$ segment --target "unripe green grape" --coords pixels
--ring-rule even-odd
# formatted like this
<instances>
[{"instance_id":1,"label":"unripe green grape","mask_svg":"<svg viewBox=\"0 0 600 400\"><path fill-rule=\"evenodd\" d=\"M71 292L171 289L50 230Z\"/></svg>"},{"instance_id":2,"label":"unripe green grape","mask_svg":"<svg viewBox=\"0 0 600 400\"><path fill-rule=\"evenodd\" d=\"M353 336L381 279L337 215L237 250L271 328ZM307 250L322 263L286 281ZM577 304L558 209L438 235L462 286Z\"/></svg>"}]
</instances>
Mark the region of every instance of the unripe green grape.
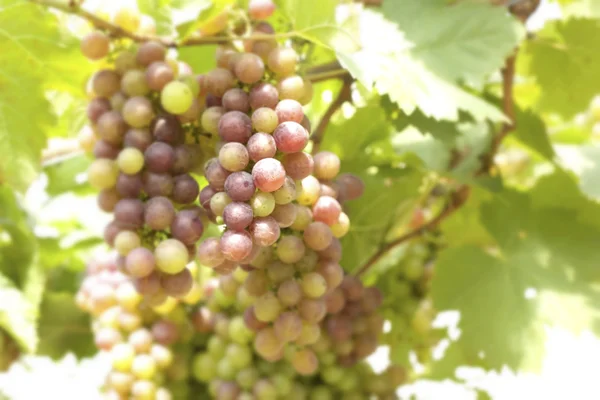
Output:
<instances>
[{"instance_id":1,"label":"unripe green grape","mask_svg":"<svg viewBox=\"0 0 600 400\"><path fill-rule=\"evenodd\" d=\"M296 344L300 346L312 345L318 341L321 335L321 331L319 325L305 322L302 322L302 328L300 334L296 340Z\"/></svg>"},{"instance_id":2,"label":"unripe green grape","mask_svg":"<svg viewBox=\"0 0 600 400\"><path fill-rule=\"evenodd\" d=\"M324 277L318 273L314 272L311 272L304 275L301 280L301 286L305 295L311 298L318 298L324 295L327 290L327 283Z\"/></svg>"},{"instance_id":3,"label":"unripe green grape","mask_svg":"<svg viewBox=\"0 0 600 400\"><path fill-rule=\"evenodd\" d=\"M291 360L292 365L297 372L302 375L311 375L315 373L318 368L319 364L318 359L313 351L309 349L302 349L295 352Z\"/></svg>"},{"instance_id":4,"label":"unripe green grape","mask_svg":"<svg viewBox=\"0 0 600 400\"><path fill-rule=\"evenodd\" d=\"M213 135L218 135L218 125L220 118L225 114L225 110L223 107L215 106L207 108L202 114L201 119L201 125L204 130L209 133Z\"/></svg>"},{"instance_id":5,"label":"unripe green grape","mask_svg":"<svg viewBox=\"0 0 600 400\"><path fill-rule=\"evenodd\" d=\"M297 197L297 202L302 205L307 205L305 206L313 205L318 199L320 195L321 189L320 181L311 175L296 183Z\"/></svg>"},{"instance_id":6,"label":"unripe green grape","mask_svg":"<svg viewBox=\"0 0 600 400\"><path fill-rule=\"evenodd\" d=\"M285 181L281 188L272 193L274 197L276 204L281 205L289 204L294 200L296 200L297 195L296 186L295 182L288 176Z\"/></svg>"},{"instance_id":7,"label":"unripe green grape","mask_svg":"<svg viewBox=\"0 0 600 400\"><path fill-rule=\"evenodd\" d=\"M290 227L292 230L299 231L303 231L313 221L312 216L312 212L310 208L306 206L300 205L296 205L297 210L296 214L296 218Z\"/></svg>"},{"instance_id":8,"label":"unripe green grape","mask_svg":"<svg viewBox=\"0 0 600 400\"><path fill-rule=\"evenodd\" d=\"M200 92L200 86L195 76L187 74L186 75L180 76L179 75L178 81L179 81L187 85L191 91L194 98L198 97Z\"/></svg>"},{"instance_id":9,"label":"unripe green grape","mask_svg":"<svg viewBox=\"0 0 600 400\"><path fill-rule=\"evenodd\" d=\"M340 238L346 235L350 228L350 220L347 214L341 212L338 218L338 221L330 227L333 234L336 238Z\"/></svg>"},{"instance_id":10,"label":"unripe green grape","mask_svg":"<svg viewBox=\"0 0 600 400\"><path fill-rule=\"evenodd\" d=\"M141 240L138 234L132 231L121 231L116 235L114 242L114 246L118 253L124 256L134 249L141 246Z\"/></svg>"},{"instance_id":11,"label":"unripe green grape","mask_svg":"<svg viewBox=\"0 0 600 400\"><path fill-rule=\"evenodd\" d=\"M121 88L124 93L131 97L139 96L143 96L147 95L151 91L147 84L145 74L143 71L135 69L126 71L121 80Z\"/></svg>"},{"instance_id":12,"label":"unripe green grape","mask_svg":"<svg viewBox=\"0 0 600 400\"><path fill-rule=\"evenodd\" d=\"M161 104L165 110L173 114L182 114L188 110L192 104L194 98L192 90L184 82L172 81L166 85L161 92Z\"/></svg>"},{"instance_id":13,"label":"unripe green grape","mask_svg":"<svg viewBox=\"0 0 600 400\"><path fill-rule=\"evenodd\" d=\"M277 89L279 93L280 100L286 99L290 99L298 101L302 100L305 94L305 86L304 81L301 77L296 75L293 75L280 80L277 85Z\"/></svg>"},{"instance_id":14,"label":"unripe green grape","mask_svg":"<svg viewBox=\"0 0 600 400\"><path fill-rule=\"evenodd\" d=\"M207 344L207 348L209 353L213 358L218 359L224 356L226 349L226 344L225 340L218 336L211 336Z\"/></svg>"},{"instance_id":15,"label":"unripe green grape","mask_svg":"<svg viewBox=\"0 0 600 400\"><path fill-rule=\"evenodd\" d=\"M195 379L201 382L208 382L212 380L216 377L216 371L215 366L216 360L210 354L206 353L198 353L194 358L192 364L192 373Z\"/></svg>"},{"instance_id":16,"label":"unripe green grape","mask_svg":"<svg viewBox=\"0 0 600 400\"><path fill-rule=\"evenodd\" d=\"M295 72L298 56L295 50L291 48L287 47L278 47L271 51L268 57L268 66L273 72L279 76L283 77L291 75Z\"/></svg>"},{"instance_id":17,"label":"unripe green grape","mask_svg":"<svg viewBox=\"0 0 600 400\"><path fill-rule=\"evenodd\" d=\"M264 322L270 322L274 321L279 315L281 311L281 305L279 301L275 295L271 292L267 292L261 296L256 299L254 306L255 314L258 320Z\"/></svg>"},{"instance_id":18,"label":"unripe green grape","mask_svg":"<svg viewBox=\"0 0 600 400\"><path fill-rule=\"evenodd\" d=\"M134 359L131 368L133 375L140 379L149 379L153 378L156 373L156 364L154 360L150 355L144 354L138 354Z\"/></svg>"},{"instance_id":19,"label":"unripe green grape","mask_svg":"<svg viewBox=\"0 0 600 400\"><path fill-rule=\"evenodd\" d=\"M276 253L280 260L286 263L291 264L295 263L301 260L305 253L305 246L302 240L295 236L282 236L277 245Z\"/></svg>"},{"instance_id":20,"label":"unripe green grape","mask_svg":"<svg viewBox=\"0 0 600 400\"><path fill-rule=\"evenodd\" d=\"M155 400L156 386L153 381L145 380L136 380L132 386L131 394L133 400Z\"/></svg>"},{"instance_id":21,"label":"unripe green grape","mask_svg":"<svg viewBox=\"0 0 600 400\"><path fill-rule=\"evenodd\" d=\"M128 394L132 386L134 381L134 377L130 374L117 371L111 371L107 378L107 385L111 388L124 395Z\"/></svg>"},{"instance_id":22,"label":"unripe green grape","mask_svg":"<svg viewBox=\"0 0 600 400\"><path fill-rule=\"evenodd\" d=\"M277 390L275 386L268 379L262 379L255 383L253 390L253 393L257 400L277 400Z\"/></svg>"},{"instance_id":23,"label":"unripe green grape","mask_svg":"<svg viewBox=\"0 0 600 400\"><path fill-rule=\"evenodd\" d=\"M265 217L271 214L275 207L275 202L274 198L272 194L267 192L257 191L250 200L250 204L253 210L255 217Z\"/></svg>"},{"instance_id":24,"label":"unripe green grape","mask_svg":"<svg viewBox=\"0 0 600 400\"><path fill-rule=\"evenodd\" d=\"M239 371L236 376L236 381L240 387L247 390L251 389L260 377L260 375L257 369L253 367L249 367Z\"/></svg>"},{"instance_id":25,"label":"unripe green grape","mask_svg":"<svg viewBox=\"0 0 600 400\"><path fill-rule=\"evenodd\" d=\"M255 334L245 325L243 317L238 315L232 318L229 324L228 329L228 334L231 340L236 343L241 345L246 344L251 342Z\"/></svg>"},{"instance_id":26,"label":"unripe green grape","mask_svg":"<svg viewBox=\"0 0 600 400\"><path fill-rule=\"evenodd\" d=\"M117 163L121 171L127 174L132 175L139 173L142 169L144 165L144 155L141 151L133 147L129 147L121 150L117 159Z\"/></svg>"},{"instance_id":27,"label":"unripe green grape","mask_svg":"<svg viewBox=\"0 0 600 400\"><path fill-rule=\"evenodd\" d=\"M326 249L331 243L333 239L333 235L330 228L324 223L317 221L309 224L305 229L303 233L303 238L306 245L310 248L316 251L321 251Z\"/></svg>"},{"instance_id":28,"label":"unripe green grape","mask_svg":"<svg viewBox=\"0 0 600 400\"><path fill-rule=\"evenodd\" d=\"M261 107L254 111L251 118L253 127L257 132L272 133L279 124L279 121L276 113L273 109L265 107Z\"/></svg>"},{"instance_id":29,"label":"unripe green grape","mask_svg":"<svg viewBox=\"0 0 600 400\"><path fill-rule=\"evenodd\" d=\"M159 243L154 252L157 267L163 272L170 274L175 274L181 272L187 265L189 257L188 251L184 244L175 239L166 239Z\"/></svg>"},{"instance_id":30,"label":"unripe green grape","mask_svg":"<svg viewBox=\"0 0 600 400\"><path fill-rule=\"evenodd\" d=\"M102 158L93 161L88 170L88 180L91 186L98 190L109 189L115 186L117 181L119 170L117 164L113 160Z\"/></svg>"},{"instance_id":31,"label":"unripe green grape","mask_svg":"<svg viewBox=\"0 0 600 400\"><path fill-rule=\"evenodd\" d=\"M134 285L130 282L122 282L116 290L115 294L118 302L121 307L127 310L131 311L136 310L143 297L136 290Z\"/></svg>"},{"instance_id":32,"label":"unripe green grape","mask_svg":"<svg viewBox=\"0 0 600 400\"><path fill-rule=\"evenodd\" d=\"M226 380L230 380L234 378L237 371L228 358L223 358L217 362L216 368L218 377Z\"/></svg>"},{"instance_id":33,"label":"unripe green grape","mask_svg":"<svg viewBox=\"0 0 600 400\"><path fill-rule=\"evenodd\" d=\"M276 388L277 392L278 392L279 396L285 396L289 395L293 387L292 382L288 377L280 373L278 374L272 375L270 379Z\"/></svg>"},{"instance_id":34,"label":"unripe green grape","mask_svg":"<svg viewBox=\"0 0 600 400\"><path fill-rule=\"evenodd\" d=\"M133 51L125 50L119 53L116 58L114 62L116 71L121 75L125 74L129 70L136 69L138 66L135 53Z\"/></svg>"},{"instance_id":35,"label":"unripe green grape","mask_svg":"<svg viewBox=\"0 0 600 400\"><path fill-rule=\"evenodd\" d=\"M163 345L159 344L152 344L150 350L150 354L154 360L158 368L164 369L170 366L173 362L174 357L172 351L167 347Z\"/></svg>"},{"instance_id":36,"label":"unripe green grape","mask_svg":"<svg viewBox=\"0 0 600 400\"><path fill-rule=\"evenodd\" d=\"M278 339L272 327L266 327L259 331L256 336L254 342L254 348L259 355L264 358L272 358L278 355L281 351L283 347L283 343Z\"/></svg>"},{"instance_id":37,"label":"unripe green grape","mask_svg":"<svg viewBox=\"0 0 600 400\"><path fill-rule=\"evenodd\" d=\"M223 213L226 206L232 202L231 198L224 192L219 192L214 194L210 200L210 209L214 215L219 217L223 216Z\"/></svg>"},{"instance_id":38,"label":"unripe green grape","mask_svg":"<svg viewBox=\"0 0 600 400\"><path fill-rule=\"evenodd\" d=\"M141 15L136 9L129 7L124 7L117 9L113 17L113 22L120 27L127 31L131 32L135 32L139 27L141 19Z\"/></svg>"},{"instance_id":39,"label":"unripe green grape","mask_svg":"<svg viewBox=\"0 0 600 400\"><path fill-rule=\"evenodd\" d=\"M135 356L135 352L134 347L127 343L119 343L112 348L111 353L112 365L114 369L119 371L126 372L130 370Z\"/></svg>"},{"instance_id":40,"label":"unripe green grape","mask_svg":"<svg viewBox=\"0 0 600 400\"><path fill-rule=\"evenodd\" d=\"M239 370L248 367L252 364L252 360L253 354L251 348L247 346L238 344L237 343L233 343L228 345L225 357L230 362L234 369Z\"/></svg>"}]
</instances>

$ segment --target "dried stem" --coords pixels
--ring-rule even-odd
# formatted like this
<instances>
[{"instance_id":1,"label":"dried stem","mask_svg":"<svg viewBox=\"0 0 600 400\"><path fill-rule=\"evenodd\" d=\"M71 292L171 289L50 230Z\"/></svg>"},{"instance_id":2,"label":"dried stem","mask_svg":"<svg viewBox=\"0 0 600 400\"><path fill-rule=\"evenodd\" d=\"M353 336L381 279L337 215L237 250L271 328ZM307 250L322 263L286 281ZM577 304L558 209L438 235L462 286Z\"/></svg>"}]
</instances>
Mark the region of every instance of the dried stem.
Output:
<instances>
[{"instance_id":1,"label":"dried stem","mask_svg":"<svg viewBox=\"0 0 600 400\"><path fill-rule=\"evenodd\" d=\"M331 119L336 112L336 111L340 109L343 103L351 99L351 85L352 81L350 78L346 77L337 97L330 105L319 122L312 135L311 138L313 145L312 153L314 154L319 151L320 145L323 139L327 127Z\"/></svg>"}]
</instances>

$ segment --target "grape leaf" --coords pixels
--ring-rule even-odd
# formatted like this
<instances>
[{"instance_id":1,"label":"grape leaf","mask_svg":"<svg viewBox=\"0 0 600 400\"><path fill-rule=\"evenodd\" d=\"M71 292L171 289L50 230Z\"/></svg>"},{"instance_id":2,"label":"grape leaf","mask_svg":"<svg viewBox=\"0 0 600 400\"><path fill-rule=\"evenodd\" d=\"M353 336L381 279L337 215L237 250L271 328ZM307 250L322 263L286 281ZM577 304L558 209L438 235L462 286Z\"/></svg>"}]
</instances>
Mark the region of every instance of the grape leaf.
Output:
<instances>
[{"instance_id":1,"label":"grape leaf","mask_svg":"<svg viewBox=\"0 0 600 400\"><path fill-rule=\"evenodd\" d=\"M599 163L600 157L600 145L595 144L581 145L568 145L555 145L555 149L558 156L559 164L564 168L574 173L579 179L579 184L580 190L593 199L600 201L600 167Z\"/></svg>"},{"instance_id":2,"label":"grape leaf","mask_svg":"<svg viewBox=\"0 0 600 400\"><path fill-rule=\"evenodd\" d=\"M16 287L14 283L4 275L0 274L0 326L8 332L19 344L24 349L28 352L35 352L38 342L38 337L36 329L36 322L38 311L35 304L29 302L24 293Z\"/></svg>"},{"instance_id":3,"label":"grape leaf","mask_svg":"<svg viewBox=\"0 0 600 400\"><path fill-rule=\"evenodd\" d=\"M157 34L162 35L168 35L173 33L171 17L171 0L137 0L137 5L141 13L151 16L156 23Z\"/></svg>"},{"instance_id":4,"label":"grape leaf","mask_svg":"<svg viewBox=\"0 0 600 400\"><path fill-rule=\"evenodd\" d=\"M515 138L520 142L550 161L552 161L554 157L554 151L543 120L531 111L524 111L518 110L516 117L516 129L511 133L511 137Z\"/></svg>"},{"instance_id":5,"label":"grape leaf","mask_svg":"<svg viewBox=\"0 0 600 400\"><path fill-rule=\"evenodd\" d=\"M600 226L583 220L580 209L546 203L533 203L535 189L529 194L506 191L481 205L482 226L494 237L498 247L493 253L470 243L441 252L433 282L432 295L438 309L455 309L461 312L460 327L463 333L457 343L462 349L468 359L476 359L483 353L483 361L488 367L497 368L502 366L536 368L543 355L544 329L546 324L563 326L568 329L581 329L583 325L572 320L589 321L586 327L590 328L597 312L597 295L589 284L590 280L600 278L596 265L595 243L600 239ZM561 312L561 299L570 298L574 295L582 296L578 310L571 309L571 318L563 318L569 311ZM559 183L561 178L548 177L545 183ZM548 299L552 299L553 311L548 311ZM594 205L595 214L600 212L600 206Z\"/></svg>"},{"instance_id":6,"label":"grape leaf","mask_svg":"<svg viewBox=\"0 0 600 400\"><path fill-rule=\"evenodd\" d=\"M94 193L93 189L87 184L86 180L82 179L82 175L87 169L91 161L85 154L80 154L72 157L68 157L54 161L50 164L46 164L43 169L48 178L48 185L46 190L49 195L54 196L71 191L81 194Z\"/></svg>"},{"instance_id":7,"label":"grape leaf","mask_svg":"<svg viewBox=\"0 0 600 400\"><path fill-rule=\"evenodd\" d=\"M38 353L50 356L56 359L63 356L68 352L73 352L79 357L91 356L97 351L94 344L89 315L78 309L75 303L73 294L69 292L48 292L44 298L41 308L41 317L39 323L39 332L40 340Z\"/></svg>"},{"instance_id":8,"label":"grape leaf","mask_svg":"<svg viewBox=\"0 0 600 400\"><path fill-rule=\"evenodd\" d=\"M539 106L541 110L560 114L566 118L572 117L578 112L586 108L593 96L600 92L600 80L596 72L600 67L600 54L596 51L597 45L596 39L600 34L600 21L589 19L572 19L565 21L555 21L548 23L544 29L538 33L537 39L526 42L521 51L518 60L518 69L520 73L533 76L542 91L539 97Z\"/></svg>"},{"instance_id":9,"label":"grape leaf","mask_svg":"<svg viewBox=\"0 0 600 400\"><path fill-rule=\"evenodd\" d=\"M294 29L300 30L335 23L335 10L338 0L276 0L275 3L277 6L293 25Z\"/></svg>"},{"instance_id":10,"label":"grape leaf","mask_svg":"<svg viewBox=\"0 0 600 400\"><path fill-rule=\"evenodd\" d=\"M438 75L412 54L410 49L412 45L396 25L386 20L381 14L366 9L360 16L360 38L363 48L355 53L337 52L339 61L351 74L368 88L375 87L380 94L387 94L402 110L405 114L412 114L418 107L428 117L455 121L459 119L459 110L469 111L479 121L488 119L498 121L506 120L505 116L496 108L462 89L451 81ZM382 41L382 36L387 39Z\"/></svg>"},{"instance_id":11,"label":"grape leaf","mask_svg":"<svg viewBox=\"0 0 600 400\"><path fill-rule=\"evenodd\" d=\"M462 79L480 85L486 76L502 67L505 59L514 49L524 33L523 26L501 7L495 7L489 4L467 2L449 6L438 0L427 0L416 2L383 2L382 12L388 19L398 24L406 39L414 44L411 53L412 57L421 61L432 72L451 81Z\"/></svg>"},{"instance_id":12,"label":"grape leaf","mask_svg":"<svg viewBox=\"0 0 600 400\"><path fill-rule=\"evenodd\" d=\"M2 49L3 59L0 65L0 151L3 155L0 165L0 182L4 182L23 191L36 175L39 169L40 152L45 143L46 133L55 121L50 104L46 99L44 88L51 87L56 90L66 90L74 92L81 92L80 86L83 81L83 75L87 73L89 63L85 61L79 53L77 43L69 40L60 29L56 16L44 9L28 2L14 2L6 0L0 0L0 24L1 28L0 45Z\"/></svg>"}]
</instances>

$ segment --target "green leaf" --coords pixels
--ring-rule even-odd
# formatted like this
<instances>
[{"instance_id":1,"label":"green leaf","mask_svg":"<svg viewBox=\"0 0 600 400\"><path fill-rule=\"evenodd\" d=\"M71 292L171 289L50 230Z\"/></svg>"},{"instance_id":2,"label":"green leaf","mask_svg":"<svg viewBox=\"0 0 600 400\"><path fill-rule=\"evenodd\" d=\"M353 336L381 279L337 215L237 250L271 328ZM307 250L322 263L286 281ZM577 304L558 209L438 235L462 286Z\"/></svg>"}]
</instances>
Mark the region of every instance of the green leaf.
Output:
<instances>
[{"instance_id":1,"label":"green leaf","mask_svg":"<svg viewBox=\"0 0 600 400\"><path fill-rule=\"evenodd\" d=\"M534 40L529 41L523 46L518 59L519 71L524 74L533 76L542 91L539 97L539 107L544 111L557 113L567 118L573 117L576 113L586 108L593 96L600 92L600 80L596 72L600 67L600 55L597 50L597 43L596 39L600 34L600 20L572 19L565 21L556 21L547 24Z\"/></svg>"},{"instance_id":2,"label":"green leaf","mask_svg":"<svg viewBox=\"0 0 600 400\"><path fill-rule=\"evenodd\" d=\"M555 145L555 149L558 156L558 163L565 169L574 173L579 179L579 186L580 190L593 199L600 202L600 145L596 144L590 144L586 145Z\"/></svg>"},{"instance_id":3,"label":"green leaf","mask_svg":"<svg viewBox=\"0 0 600 400\"><path fill-rule=\"evenodd\" d=\"M173 33L171 14L171 0L137 0L138 7L141 13L151 16L156 23L157 33L159 35L169 35Z\"/></svg>"},{"instance_id":4,"label":"green leaf","mask_svg":"<svg viewBox=\"0 0 600 400\"><path fill-rule=\"evenodd\" d=\"M523 144L547 159L547 160L552 161L554 157L554 151L543 120L531 111L518 111L516 117L516 127L515 131L511 133L511 137L513 137Z\"/></svg>"},{"instance_id":5,"label":"green leaf","mask_svg":"<svg viewBox=\"0 0 600 400\"><path fill-rule=\"evenodd\" d=\"M529 194L506 191L481 205L481 217L485 229L494 237L497 247L491 250L489 245L482 247L467 244L441 252L433 282L432 294L437 308L458 310L461 314L460 327L462 334L457 344L468 359L476 360L483 353L482 361L488 368L498 368L504 365L514 368L536 369L544 354L545 326L560 326L578 332L582 329L594 327L598 313L598 294L590 284L590 279L600 278L596 265L595 243L600 239L600 225L589 223L578 208L569 208L570 203L557 207L550 203L535 202L537 187ZM562 179L560 174L555 177L548 177L546 188L558 185ZM595 205L593 211L598 215L600 206ZM575 302L579 307L570 307ZM579 201L584 201L579 194Z\"/></svg>"},{"instance_id":6,"label":"green leaf","mask_svg":"<svg viewBox=\"0 0 600 400\"><path fill-rule=\"evenodd\" d=\"M49 103L46 99L44 88L51 87L56 90L66 90L74 92L81 92L81 84L90 64L79 54L78 45L62 32L55 15L44 9L28 2L14 2L7 0L1 0L0 5L0 25L2 29L0 37L3 59L0 65L0 151L3 155L0 165L0 182L4 182L20 190L24 190L35 177L39 169L40 152L45 144L46 133L55 121Z\"/></svg>"},{"instance_id":7,"label":"green leaf","mask_svg":"<svg viewBox=\"0 0 600 400\"><path fill-rule=\"evenodd\" d=\"M81 154L58 160L50 164L44 165L44 171L48 177L48 185L46 190L49 195L54 196L67 192L72 191L83 194L92 193L93 189L88 185L86 180L82 179L82 174L85 174L91 161L85 154Z\"/></svg>"},{"instance_id":8,"label":"green leaf","mask_svg":"<svg viewBox=\"0 0 600 400\"><path fill-rule=\"evenodd\" d=\"M183 47L178 50L179 59L187 63L192 67L193 71L206 72L216 67L215 52L217 46L208 45L204 46L199 46Z\"/></svg>"},{"instance_id":9,"label":"green leaf","mask_svg":"<svg viewBox=\"0 0 600 400\"><path fill-rule=\"evenodd\" d=\"M181 39L184 39L196 32L202 25L208 23L231 5L235 3L235 0L181 0L173 3L173 19Z\"/></svg>"},{"instance_id":10,"label":"green leaf","mask_svg":"<svg viewBox=\"0 0 600 400\"><path fill-rule=\"evenodd\" d=\"M44 298L41 309L41 317L39 323L39 334L40 338L39 349L39 354L48 355L56 359L61 357L68 352L73 352L79 357L84 357L93 355L97 351L94 344L89 317L86 313L78 309L74 302L74 297L72 293L68 292L64 293L50 292Z\"/></svg>"},{"instance_id":11,"label":"green leaf","mask_svg":"<svg viewBox=\"0 0 600 400\"><path fill-rule=\"evenodd\" d=\"M411 51L411 55L422 62L432 72L451 81L462 79L480 85L485 77L503 66L505 58L513 51L524 34L523 26L501 7L497 7L487 4L468 2L448 6L442 1L430 0L415 2L383 2L382 12L388 19L398 24L406 39L414 45Z\"/></svg>"},{"instance_id":12,"label":"green leaf","mask_svg":"<svg viewBox=\"0 0 600 400\"><path fill-rule=\"evenodd\" d=\"M366 9L360 16L360 38L364 49L354 53L337 53L339 61L351 74L368 88L375 87L381 95L387 94L400 108L406 114L411 114L419 107L425 116L455 121L459 120L459 110L465 110L472 114L476 120L481 121L488 119L496 121L505 121L506 117L495 107L462 89L453 82L439 75L411 53L411 44L398 29L396 25L386 20L378 13ZM382 41L382 36L387 39Z\"/></svg>"},{"instance_id":13,"label":"green leaf","mask_svg":"<svg viewBox=\"0 0 600 400\"><path fill-rule=\"evenodd\" d=\"M301 30L335 22L335 10L338 0L276 0L275 2L278 7L291 23L296 30Z\"/></svg>"},{"instance_id":14,"label":"green leaf","mask_svg":"<svg viewBox=\"0 0 600 400\"><path fill-rule=\"evenodd\" d=\"M28 300L23 292L17 288L13 282L5 276L0 273L0 326L8 332L19 344L26 352L35 352L38 342L38 337L36 329L36 321L38 314L37 306Z\"/></svg>"}]
</instances>

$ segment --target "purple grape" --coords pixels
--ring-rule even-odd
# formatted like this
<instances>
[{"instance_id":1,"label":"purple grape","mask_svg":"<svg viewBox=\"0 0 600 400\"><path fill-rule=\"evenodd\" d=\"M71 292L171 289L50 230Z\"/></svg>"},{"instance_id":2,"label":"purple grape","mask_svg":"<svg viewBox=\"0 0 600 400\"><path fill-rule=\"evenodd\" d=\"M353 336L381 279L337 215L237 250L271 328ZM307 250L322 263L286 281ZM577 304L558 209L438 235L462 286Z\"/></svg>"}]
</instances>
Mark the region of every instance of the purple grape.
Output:
<instances>
[{"instance_id":1,"label":"purple grape","mask_svg":"<svg viewBox=\"0 0 600 400\"><path fill-rule=\"evenodd\" d=\"M129 175L121 173L118 178L116 185L116 189L120 196L124 198L138 198L141 193L143 189L143 183L141 174Z\"/></svg>"},{"instance_id":2,"label":"purple grape","mask_svg":"<svg viewBox=\"0 0 600 400\"><path fill-rule=\"evenodd\" d=\"M177 239L186 245L194 245L201 237L204 230L204 226L198 213L193 210L180 210L171 223L171 233L174 238Z\"/></svg>"},{"instance_id":3,"label":"purple grape","mask_svg":"<svg viewBox=\"0 0 600 400\"><path fill-rule=\"evenodd\" d=\"M284 153L294 153L302 151L308 142L309 138L308 133L300 124L292 121L288 121L280 124L275 130L273 134L278 150Z\"/></svg>"},{"instance_id":4,"label":"purple grape","mask_svg":"<svg viewBox=\"0 0 600 400\"><path fill-rule=\"evenodd\" d=\"M272 135L266 133L258 132L251 136L246 145L250 159L253 161L257 162L260 160L267 158L271 158L275 156L277 149L276 143Z\"/></svg>"},{"instance_id":5,"label":"purple grape","mask_svg":"<svg viewBox=\"0 0 600 400\"><path fill-rule=\"evenodd\" d=\"M249 98L250 105L253 110L263 107L267 107L273 109L275 109L279 101L279 94L275 86L265 82L254 85L250 91Z\"/></svg>"},{"instance_id":6,"label":"purple grape","mask_svg":"<svg viewBox=\"0 0 600 400\"><path fill-rule=\"evenodd\" d=\"M223 95L222 102L224 108L228 111L238 111L246 113L250 110L249 99L249 95L243 90L238 88L234 88L229 90Z\"/></svg>"},{"instance_id":7,"label":"purple grape","mask_svg":"<svg viewBox=\"0 0 600 400\"><path fill-rule=\"evenodd\" d=\"M138 149L143 152L152 144L153 140L152 136L148 130L144 129L132 128L127 131L124 138L124 147L133 147Z\"/></svg>"},{"instance_id":8,"label":"purple grape","mask_svg":"<svg viewBox=\"0 0 600 400\"><path fill-rule=\"evenodd\" d=\"M243 171L239 172L235 172L228 176L225 182L224 187L226 194L234 201L241 202L248 201L254 195L256 188L251 174Z\"/></svg>"},{"instance_id":9,"label":"purple grape","mask_svg":"<svg viewBox=\"0 0 600 400\"><path fill-rule=\"evenodd\" d=\"M151 172L158 173L166 173L170 171L175 162L175 153L173 147L163 142L153 142L146 150L144 154L146 168Z\"/></svg>"},{"instance_id":10,"label":"purple grape","mask_svg":"<svg viewBox=\"0 0 600 400\"><path fill-rule=\"evenodd\" d=\"M220 191L224 190L226 180L230 175L231 173L222 167L217 158L213 158L208 160L205 166L204 173L206 178L209 183L215 190Z\"/></svg>"},{"instance_id":11,"label":"purple grape","mask_svg":"<svg viewBox=\"0 0 600 400\"><path fill-rule=\"evenodd\" d=\"M223 115L219 121L218 129L219 135L225 142L237 142L245 144L252 134L252 123L249 116L239 111L229 111Z\"/></svg>"},{"instance_id":12,"label":"purple grape","mask_svg":"<svg viewBox=\"0 0 600 400\"><path fill-rule=\"evenodd\" d=\"M175 216L175 209L171 201L166 197L159 196L151 198L146 204L144 212L144 219L147 226L154 230L165 230L170 226Z\"/></svg>"},{"instance_id":13,"label":"purple grape","mask_svg":"<svg viewBox=\"0 0 600 400\"><path fill-rule=\"evenodd\" d=\"M142 228L144 221L144 206L143 202L137 199L122 199L115 205L114 214L115 220L120 224L122 228L131 229L137 229Z\"/></svg>"},{"instance_id":14,"label":"purple grape","mask_svg":"<svg viewBox=\"0 0 600 400\"><path fill-rule=\"evenodd\" d=\"M150 197L163 196L167 197L171 195L173 190L174 184L173 177L169 174L160 174L148 172L144 172L142 177L144 184L144 190Z\"/></svg>"},{"instance_id":15,"label":"purple grape","mask_svg":"<svg viewBox=\"0 0 600 400\"><path fill-rule=\"evenodd\" d=\"M249 256L253 247L253 243L250 234L244 231L240 232L232 231L226 231L221 238L220 244L224 256L228 260L237 262L242 260Z\"/></svg>"},{"instance_id":16,"label":"purple grape","mask_svg":"<svg viewBox=\"0 0 600 400\"><path fill-rule=\"evenodd\" d=\"M191 176L187 174L179 175L174 178L174 185L172 194L172 198L176 203L185 204L192 203L198 197L199 193L199 186L195 179Z\"/></svg>"},{"instance_id":17,"label":"purple grape","mask_svg":"<svg viewBox=\"0 0 600 400\"><path fill-rule=\"evenodd\" d=\"M234 202L227 205L224 210L223 217L225 223L228 228L237 231L241 231L249 226L253 219L253 214L252 207L245 203L239 202Z\"/></svg>"},{"instance_id":18,"label":"purple grape","mask_svg":"<svg viewBox=\"0 0 600 400\"><path fill-rule=\"evenodd\" d=\"M280 229L279 225L276 220L271 216L265 217L255 218L251 224L249 230L253 240L255 244L265 247L270 246L276 242L279 238L280 234Z\"/></svg>"},{"instance_id":19,"label":"purple grape","mask_svg":"<svg viewBox=\"0 0 600 400\"><path fill-rule=\"evenodd\" d=\"M151 131L155 140L169 144L173 146L181 143L184 138L183 130L180 122L174 115L164 115L156 118L151 125Z\"/></svg>"}]
</instances>

